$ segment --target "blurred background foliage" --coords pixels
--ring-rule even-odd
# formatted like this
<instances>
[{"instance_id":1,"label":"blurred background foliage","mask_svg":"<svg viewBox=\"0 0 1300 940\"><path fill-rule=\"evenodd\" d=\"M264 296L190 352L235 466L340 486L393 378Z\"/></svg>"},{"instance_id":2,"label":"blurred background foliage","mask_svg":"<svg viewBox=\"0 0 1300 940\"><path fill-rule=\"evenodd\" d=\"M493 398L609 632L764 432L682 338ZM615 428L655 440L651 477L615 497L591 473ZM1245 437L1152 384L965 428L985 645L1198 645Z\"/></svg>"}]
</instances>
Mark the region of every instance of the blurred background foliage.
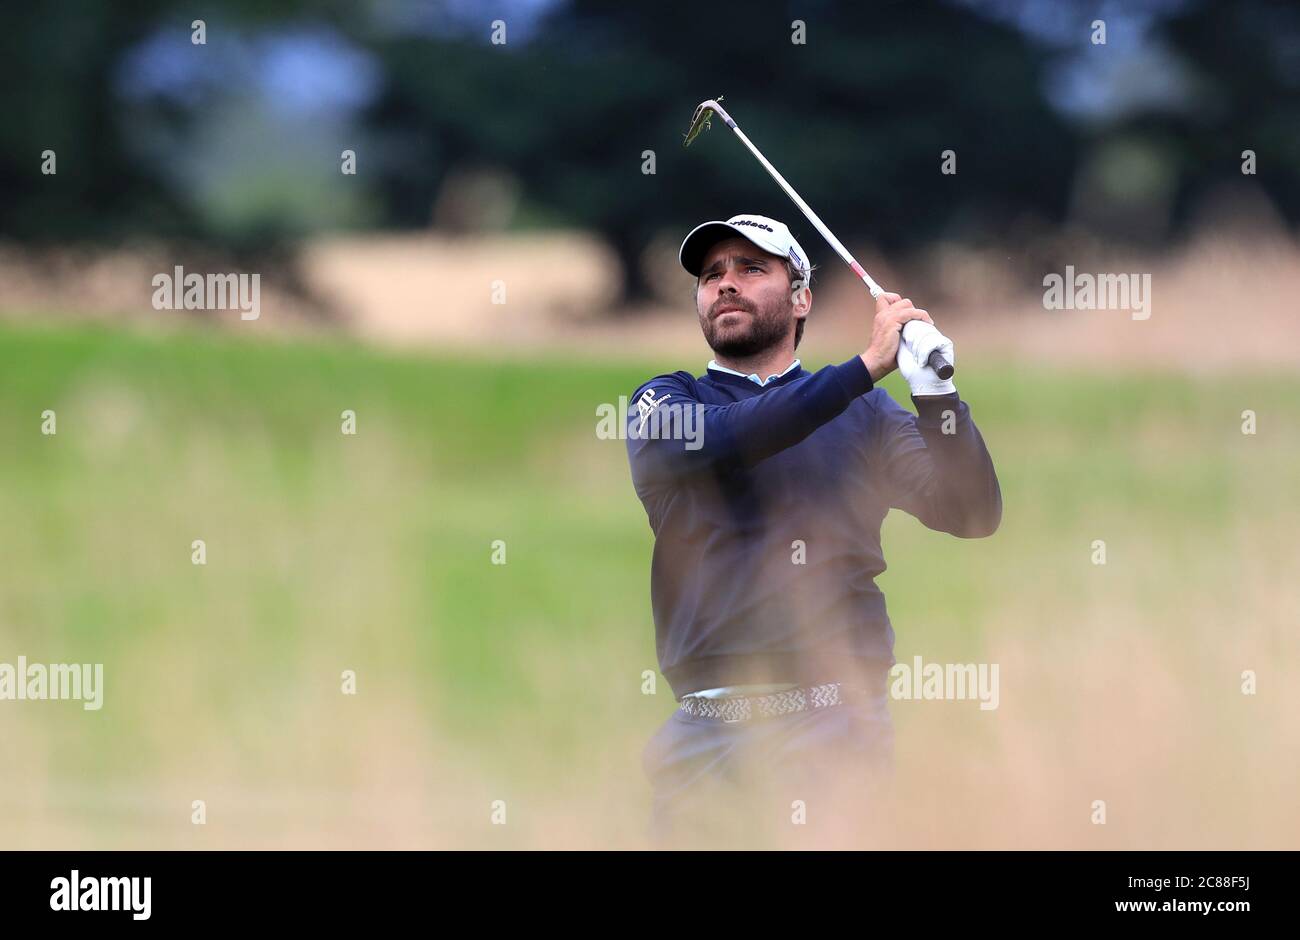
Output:
<instances>
[{"instance_id":1,"label":"blurred background foliage","mask_svg":"<svg viewBox=\"0 0 1300 940\"><path fill-rule=\"evenodd\" d=\"M1151 245L1177 238L1214 201L1262 201L1291 226L1300 218L1300 6L1272 2L965 0L878 3L794 2L608 4L581 0L508 0L489 10L475 3L378 0L359 3L229 2L197 8L171 2L56 2L8 5L0 33L9 78L0 87L0 237L24 243L115 242L136 236L182 239L232 252L264 252L307 234L343 230L435 228L450 233L565 227L593 230L617 253L625 298L649 295L643 255L658 235L748 207L789 212L764 172L718 127L688 151L679 145L695 104L723 93L741 125L844 239L868 238L887 251L903 251L937 237L976 242L1072 225L1113 242ZM1244 149L1269 156L1257 177L1241 174ZM56 151L58 186L41 173L42 151ZM938 173L944 150L957 152L957 178ZM356 175L339 172L343 150L356 151ZM791 43L793 21L804 20L808 45ZM195 18L204 19L205 44L190 41ZM655 152L655 174L640 172L647 149ZM1094 44L1096 19L1105 21L1106 44ZM505 43L492 42L496 19L505 22Z\"/></svg>"}]
</instances>

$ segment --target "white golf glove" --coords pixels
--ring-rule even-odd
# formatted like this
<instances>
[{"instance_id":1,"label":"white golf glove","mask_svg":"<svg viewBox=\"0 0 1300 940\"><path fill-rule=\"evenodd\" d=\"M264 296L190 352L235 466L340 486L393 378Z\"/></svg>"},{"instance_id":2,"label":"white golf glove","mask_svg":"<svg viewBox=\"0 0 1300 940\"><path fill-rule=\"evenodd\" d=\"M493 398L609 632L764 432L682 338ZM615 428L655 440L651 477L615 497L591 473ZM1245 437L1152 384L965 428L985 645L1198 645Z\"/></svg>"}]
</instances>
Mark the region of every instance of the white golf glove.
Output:
<instances>
[{"instance_id":1,"label":"white golf glove","mask_svg":"<svg viewBox=\"0 0 1300 940\"><path fill-rule=\"evenodd\" d=\"M956 389L952 379L940 380L932 368L925 364L933 351L937 349L955 366L954 344L931 324L921 320L910 320L904 325L897 358L898 369L910 387L912 396L922 396L952 394Z\"/></svg>"}]
</instances>

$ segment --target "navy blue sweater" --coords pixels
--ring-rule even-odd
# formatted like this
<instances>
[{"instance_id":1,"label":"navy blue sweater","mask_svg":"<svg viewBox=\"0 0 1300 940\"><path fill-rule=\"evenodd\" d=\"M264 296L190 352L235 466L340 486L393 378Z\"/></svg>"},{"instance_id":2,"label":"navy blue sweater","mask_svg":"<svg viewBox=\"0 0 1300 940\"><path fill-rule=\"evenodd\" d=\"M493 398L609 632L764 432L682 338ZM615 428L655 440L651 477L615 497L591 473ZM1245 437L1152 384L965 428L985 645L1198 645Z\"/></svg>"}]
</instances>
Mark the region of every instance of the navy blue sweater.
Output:
<instances>
[{"instance_id":1,"label":"navy blue sweater","mask_svg":"<svg viewBox=\"0 0 1300 940\"><path fill-rule=\"evenodd\" d=\"M683 371L655 377L634 392L626 431L633 482L655 536L651 588L659 664L676 697L721 685L776 682L812 683L877 677L893 664L893 632L876 578L886 567L880 544L880 526L890 507L903 509L931 528L965 538L988 537L1001 519L1001 493L991 458L964 402L955 394L913 399L919 415L913 416L873 383L861 358L810 373L801 367L761 387L748 379L713 370L698 379Z\"/></svg>"}]
</instances>

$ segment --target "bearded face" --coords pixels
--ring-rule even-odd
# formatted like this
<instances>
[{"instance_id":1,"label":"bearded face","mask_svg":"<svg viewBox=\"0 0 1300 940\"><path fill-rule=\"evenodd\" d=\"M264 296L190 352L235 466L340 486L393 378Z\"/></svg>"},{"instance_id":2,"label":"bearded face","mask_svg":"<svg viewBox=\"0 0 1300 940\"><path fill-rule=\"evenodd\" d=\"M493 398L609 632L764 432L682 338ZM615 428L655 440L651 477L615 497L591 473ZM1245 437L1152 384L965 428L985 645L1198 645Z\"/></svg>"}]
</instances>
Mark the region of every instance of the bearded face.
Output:
<instances>
[{"instance_id":1,"label":"bearded face","mask_svg":"<svg viewBox=\"0 0 1300 940\"><path fill-rule=\"evenodd\" d=\"M697 288L697 310L705 339L716 355L731 359L743 359L757 355L781 343L794 332L796 320L794 299L788 272L783 259L764 252L742 237L717 243L705 256Z\"/></svg>"}]
</instances>

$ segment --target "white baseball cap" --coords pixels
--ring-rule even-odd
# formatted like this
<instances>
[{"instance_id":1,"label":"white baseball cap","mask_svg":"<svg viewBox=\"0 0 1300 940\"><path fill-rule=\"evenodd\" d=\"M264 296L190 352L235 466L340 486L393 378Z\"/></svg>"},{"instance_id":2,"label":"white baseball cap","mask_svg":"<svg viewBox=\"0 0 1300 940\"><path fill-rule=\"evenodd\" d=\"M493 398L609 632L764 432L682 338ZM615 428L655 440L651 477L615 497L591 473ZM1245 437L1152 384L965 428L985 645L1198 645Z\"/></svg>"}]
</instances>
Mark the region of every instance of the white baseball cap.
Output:
<instances>
[{"instance_id":1,"label":"white baseball cap","mask_svg":"<svg viewBox=\"0 0 1300 940\"><path fill-rule=\"evenodd\" d=\"M703 260L709 249L722 240L741 235L766 252L790 259L806 282L810 274L810 263L807 255L784 223L764 216L740 213L725 221L706 222L693 229L684 240L679 251L679 260L685 270L696 277L700 276Z\"/></svg>"}]
</instances>

